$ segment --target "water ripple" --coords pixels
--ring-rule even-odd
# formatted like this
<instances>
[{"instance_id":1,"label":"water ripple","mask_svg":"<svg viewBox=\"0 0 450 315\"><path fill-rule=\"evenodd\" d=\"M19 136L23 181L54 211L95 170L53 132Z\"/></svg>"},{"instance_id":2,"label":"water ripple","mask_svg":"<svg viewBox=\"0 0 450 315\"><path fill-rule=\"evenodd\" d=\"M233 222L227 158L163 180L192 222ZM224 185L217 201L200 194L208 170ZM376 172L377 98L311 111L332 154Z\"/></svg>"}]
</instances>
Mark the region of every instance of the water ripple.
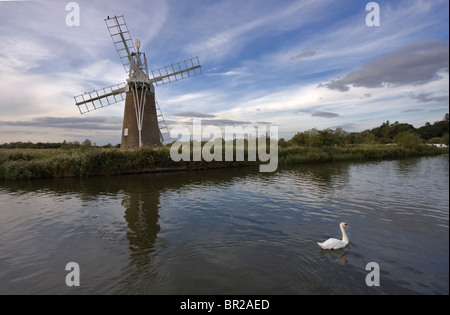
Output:
<instances>
[{"instance_id":1,"label":"water ripple","mask_svg":"<svg viewBox=\"0 0 450 315\"><path fill-rule=\"evenodd\" d=\"M64 284L65 264L70 261L79 262L82 269L82 285L76 293L177 294L400 294L448 294L448 182L448 155L431 158L365 163L344 163L302 166L284 169L272 174L261 174L252 169L241 169L169 174L149 174L107 178L78 179L58 181L33 181L21 188L16 185L0 187L0 228L2 235L0 246L0 293L73 294ZM315 243L331 237L341 237L338 225L342 220L348 223L349 246L339 251L324 251ZM372 261L379 263L383 276L381 288L370 288L365 285L365 265Z\"/></svg>"}]
</instances>

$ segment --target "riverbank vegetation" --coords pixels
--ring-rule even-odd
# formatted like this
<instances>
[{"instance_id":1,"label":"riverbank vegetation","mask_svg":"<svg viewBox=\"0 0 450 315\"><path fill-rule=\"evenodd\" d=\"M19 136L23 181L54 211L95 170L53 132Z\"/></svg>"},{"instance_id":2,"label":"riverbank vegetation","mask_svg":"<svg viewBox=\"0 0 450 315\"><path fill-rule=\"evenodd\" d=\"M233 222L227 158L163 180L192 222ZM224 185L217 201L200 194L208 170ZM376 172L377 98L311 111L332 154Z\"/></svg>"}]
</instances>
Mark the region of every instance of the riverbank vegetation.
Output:
<instances>
[{"instance_id":1,"label":"riverbank vegetation","mask_svg":"<svg viewBox=\"0 0 450 315\"><path fill-rule=\"evenodd\" d=\"M121 150L116 146L109 145L100 147L86 139L83 143L64 142L59 144L19 142L0 145L0 180L10 180L57 177L72 177L105 176L122 174L165 171L236 167L261 164L257 161L242 161L224 162L225 158L220 161L186 161L174 162L170 156L170 144L159 148L147 148L132 150ZM312 163L346 161L356 161L403 158L407 157L436 155L448 153L448 148L439 148L431 144L449 144L449 138L448 134L449 124L447 113L444 120L423 126L417 129L411 125L396 122L392 124L387 122L376 128L358 133L350 133L339 128L319 130L313 129L298 133L289 140L279 139L278 144L278 166L293 165L303 163ZM248 156L246 151L243 156Z\"/></svg>"}]
</instances>

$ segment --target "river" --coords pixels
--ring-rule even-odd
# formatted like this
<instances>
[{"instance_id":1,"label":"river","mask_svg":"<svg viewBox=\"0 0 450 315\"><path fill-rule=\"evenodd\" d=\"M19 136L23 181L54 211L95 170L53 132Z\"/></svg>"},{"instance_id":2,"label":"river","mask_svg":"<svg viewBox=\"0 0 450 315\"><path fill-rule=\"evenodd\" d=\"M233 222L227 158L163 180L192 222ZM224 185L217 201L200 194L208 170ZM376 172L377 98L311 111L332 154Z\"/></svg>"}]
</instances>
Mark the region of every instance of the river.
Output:
<instances>
[{"instance_id":1,"label":"river","mask_svg":"<svg viewBox=\"0 0 450 315\"><path fill-rule=\"evenodd\" d=\"M85 178L51 179L0 183L0 294L273 294L449 294L449 156L442 155L435 157L356 163L332 163L281 168L275 173L259 173L257 168L246 168ZM347 232L350 242L346 248L332 251L323 250L316 244L330 237L341 238L339 224L344 220L349 226ZM66 286L66 278L71 270L64 269L70 261L79 265L79 286ZM379 285L369 286L365 279L375 279L375 269L365 268L372 261L379 267Z\"/></svg>"}]
</instances>

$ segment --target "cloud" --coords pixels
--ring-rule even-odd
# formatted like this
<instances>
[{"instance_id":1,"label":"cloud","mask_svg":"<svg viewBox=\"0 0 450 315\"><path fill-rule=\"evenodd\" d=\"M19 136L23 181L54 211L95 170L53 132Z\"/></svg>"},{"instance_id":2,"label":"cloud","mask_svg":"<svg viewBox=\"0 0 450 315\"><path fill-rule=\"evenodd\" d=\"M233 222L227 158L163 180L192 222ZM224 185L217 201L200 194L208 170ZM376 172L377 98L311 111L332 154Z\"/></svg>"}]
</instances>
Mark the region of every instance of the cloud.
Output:
<instances>
[{"instance_id":1,"label":"cloud","mask_svg":"<svg viewBox=\"0 0 450 315\"><path fill-rule=\"evenodd\" d=\"M201 122L202 126L210 125L217 126L225 126L244 125L251 125L252 123L253 122L246 121L242 121L227 119L202 119ZM189 121L179 122L177 123L181 123L185 125L192 125L192 120L187 120Z\"/></svg>"},{"instance_id":2,"label":"cloud","mask_svg":"<svg viewBox=\"0 0 450 315\"><path fill-rule=\"evenodd\" d=\"M206 120L202 120L202 125L207 125L224 126L229 125L227 126L238 125L248 125L252 124L251 122L247 121L241 121L226 119L204 119Z\"/></svg>"},{"instance_id":3,"label":"cloud","mask_svg":"<svg viewBox=\"0 0 450 315\"><path fill-rule=\"evenodd\" d=\"M412 113L425 111L422 109L406 109L408 110L403 110L402 113Z\"/></svg>"},{"instance_id":4,"label":"cloud","mask_svg":"<svg viewBox=\"0 0 450 315\"><path fill-rule=\"evenodd\" d=\"M312 117L316 117L331 118L339 117L341 115L332 112L320 111L305 109L301 109L303 110L299 110L299 112L306 113L310 113Z\"/></svg>"},{"instance_id":5,"label":"cloud","mask_svg":"<svg viewBox=\"0 0 450 315\"><path fill-rule=\"evenodd\" d=\"M307 49L303 49L301 53L290 58L288 59L291 61L299 60L314 56L315 54L316 56L317 52L309 48Z\"/></svg>"},{"instance_id":6,"label":"cloud","mask_svg":"<svg viewBox=\"0 0 450 315\"><path fill-rule=\"evenodd\" d=\"M208 72L204 74L208 76L221 76L228 77L233 76L246 75L245 69L243 68L238 68L234 69L224 72L211 72L217 70L217 68L213 68L215 69L207 70Z\"/></svg>"},{"instance_id":7,"label":"cloud","mask_svg":"<svg viewBox=\"0 0 450 315\"><path fill-rule=\"evenodd\" d=\"M82 129L87 131L92 130L120 130L122 127L122 117L116 116L108 116L106 117L88 117L84 118L72 117L40 117L25 121L0 121L0 125L7 126L26 127L49 128L76 129Z\"/></svg>"},{"instance_id":8,"label":"cloud","mask_svg":"<svg viewBox=\"0 0 450 315\"><path fill-rule=\"evenodd\" d=\"M174 113L171 115L175 116L180 117L188 117L205 118L212 118L216 117L215 115L202 113L198 112L182 112L178 113Z\"/></svg>"},{"instance_id":9,"label":"cloud","mask_svg":"<svg viewBox=\"0 0 450 315\"><path fill-rule=\"evenodd\" d=\"M341 125L332 126L329 128L333 129L337 129L340 128L347 131L352 130L358 130L358 126L359 127L357 123L345 123Z\"/></svg>"},{"instance_id":10,"label":"cloud","mask_svg":"<svg viewBox=\"0 0 450 315\"><path fill-rule=\"evenodd\" d=\"M188 101L191 101L201 99L208 97L208 94L206 93L187 93L177 96L173 96L165 100L164 103L167 104L184 103Z\"/></svg>"},{"instance_id":11,"label":"cloud","mask_svg":"<svg viewBox=\"0 0 450 315\"><path fill-rule=\"evenodd\" d=\"M413 93L410 94L410 95L412 99L416 100L419 103L441 102L448 102L449 100L449 96L447 95L438 96L434 96L430 93L423 93L416 95Z\"/></svg>"},{"instance_id":12,"label":"cloud","mask_svg":"<svg viewBox=\"0 0 450 315\"><path fill-rule=\"evenodd\" d=\"M329 82L325 84L320 84L319 87L324 86L330 89L346 92L350 89L350 86L356 87L377 88L385 86L420 85L439 79L439 72L442 71L448 72L449 62L449 46L448 42L437 40L432 41L423 41L405 46L390 54L385 54L373 60L367 62L358 69L347 74L343 77Z\"/></svg>"},{"instance_id":13,"label":"cloud","mask_svg":"<svg viewBox=\"0 0 450 315\"><path fill-rule=\"evenodd\" d=\"M330 112L318 111L313 111L312 113L311 111L311 116L316 117L332 118L340 116L338 114Z\"/></svg>"}]
</instances>

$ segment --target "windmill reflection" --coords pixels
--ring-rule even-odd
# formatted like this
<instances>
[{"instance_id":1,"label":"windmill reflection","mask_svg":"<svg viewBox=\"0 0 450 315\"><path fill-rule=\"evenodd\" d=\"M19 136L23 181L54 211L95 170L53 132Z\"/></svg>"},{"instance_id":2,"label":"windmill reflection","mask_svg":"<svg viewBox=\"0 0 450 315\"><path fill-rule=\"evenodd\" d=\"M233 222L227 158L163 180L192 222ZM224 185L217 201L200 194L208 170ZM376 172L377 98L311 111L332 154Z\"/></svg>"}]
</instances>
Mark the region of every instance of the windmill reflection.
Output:
<instances>
[{"instance_id":1,"label":"windmill reflection","mask_svg":"<svg viewBox=\"0 0 450 315\"><path fill-rule=\"evenodd\" d=\"M152 248L160 229L158 222L159 214L159 193L157 192L144 193L136 192L138 193L126 192L121 203L125 210L124 217L128 225L129 230L126 236L129 242L130 250L134 251L139 250L148 250Z\"/></svg>"}]
</instances>

